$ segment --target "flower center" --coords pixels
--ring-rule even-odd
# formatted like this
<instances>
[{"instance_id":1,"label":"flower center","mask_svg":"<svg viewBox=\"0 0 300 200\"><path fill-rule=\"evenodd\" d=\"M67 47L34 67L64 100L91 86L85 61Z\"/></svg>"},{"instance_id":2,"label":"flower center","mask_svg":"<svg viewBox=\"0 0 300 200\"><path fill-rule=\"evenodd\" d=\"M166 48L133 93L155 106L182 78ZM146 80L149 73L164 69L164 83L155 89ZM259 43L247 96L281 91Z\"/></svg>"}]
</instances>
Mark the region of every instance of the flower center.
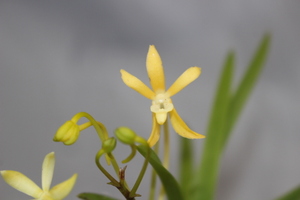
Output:
<instances>
[{"instance_id":1,"label":"flower center","mask_svg":"<svg viewBox=\"0 0 300 200\"><path fill-rule=\"evenodd\" d=\"M151 111L156 114L157 123L162 124L166 121L167 115L168 112L172 111L174 107L172 102L168 95L164 93L159 93L161 94L157 94L155 98L152 102L152 104L150 108Z\"/></svg>"}]
</instances>

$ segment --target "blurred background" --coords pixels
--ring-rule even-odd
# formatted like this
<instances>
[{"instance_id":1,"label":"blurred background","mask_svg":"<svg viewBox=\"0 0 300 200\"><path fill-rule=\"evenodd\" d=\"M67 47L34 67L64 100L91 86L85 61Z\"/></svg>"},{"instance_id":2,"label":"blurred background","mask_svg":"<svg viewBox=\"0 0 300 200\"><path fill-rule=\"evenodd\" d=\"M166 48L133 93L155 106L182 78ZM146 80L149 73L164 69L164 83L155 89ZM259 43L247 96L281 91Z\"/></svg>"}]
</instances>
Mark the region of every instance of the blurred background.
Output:
<instances>
[{"instance_id":1,"label":"blurred background","mask_svg":"<svg viewBox=\"0 0 300 200\"><path fill-rule=\"evenodd\" d=\"M233 200L272 199L297 186L300 182L300 133L299 115L300 111L300 66L300 1L296 0L166 0L140 1L62 0L0 0L0 170L6 169L20 171L40 185L41 166L45 155L54 150L56 154L56 166L52 186L70 177L74 173L79 173L78 179L73 191L66 199L76 199L76 195L81 192L96 192L122 198L116 189L106 184L108 180L99 171L94 163L94 157L100 146L97 136L92 128L83 132L77 143L71 146L53 142L52 139L58 127L78 112L83 111L87 112L106 125L111 135L117 126L129 126L146 139L151 129L150 101L126 86L121 80L119 70L123 69L135 75L148 84L145 62L149 44L154 44L161 55L165 69L167 87L171 85L181 73L191 66L198 66L202 68L202 76L174 97L173 101L181 117L197 132L205 134L211 106L221 67L228 50L232 49L236 52L237 64L234 83L238 83L264 32L271 32L273 40L266 67L263 72L231 138L223 158L217 196L218 200ZM0 199L28 199L26 195L15 190L0 179ZM171 170L175 175L178 170L178 145L179 137L170 127L172 147ZM126 173L129 185L133 184L142 159L137 157L135 162L128 164ZM145 199L148 194L149 180L147 175L138 192L144 196L138 199ZM118 160L124 159L130 149L117 146ZM194 142L198 162L204 140L198 140Z\"/></svg>"}]
</instances>

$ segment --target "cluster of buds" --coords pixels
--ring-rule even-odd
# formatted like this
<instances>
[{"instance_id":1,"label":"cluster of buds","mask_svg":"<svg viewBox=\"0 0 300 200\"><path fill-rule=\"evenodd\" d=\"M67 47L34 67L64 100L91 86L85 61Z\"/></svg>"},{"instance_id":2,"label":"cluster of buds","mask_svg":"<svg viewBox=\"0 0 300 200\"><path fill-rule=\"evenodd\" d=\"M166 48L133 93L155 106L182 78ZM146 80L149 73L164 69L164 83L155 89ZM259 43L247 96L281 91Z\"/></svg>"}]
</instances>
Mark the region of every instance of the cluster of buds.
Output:
<instances>
[{"instance_id":1,"label":"cluster of buds","mask_svg":"<svg viewBox=\"0 0 300 200\"><path fill-rule=\"evenodd\" d=\"M113 152L117 144L117 139L121 142L131 147L132 151L130 155L126 159L121 162L126 163L133 159L136 153L136 144L143 145L150 149L147 140L139 136L132 130L127 127L120 127L115 130L115 134L116 138L109 136L107 131L105 127L102 123L95 120L92 116L84 112L76 114L71 120L65 122L57 131L53 139L56 142L62 142L66 145L71 145L75 143L78 139L81 131L91 126L94 127L99 137L102 144L101 149L97 153L95 157L95 162L100 171L111 181L108 184L115 186L123 195L127 199L133 199L140 195L135 193L137 190L145 173L148 163L149 156L146 158L138 177L136 181L131 190L129 188L126 182L125 177L125 173L126 165L124 168L120 168L112 152ZM118 178L117 179L106 170L102 165L100 161L104 154L108 165L112 165ZM78 122L82 117L88 119L88 122L79 125Z\"/></svg>"}]
</instances>

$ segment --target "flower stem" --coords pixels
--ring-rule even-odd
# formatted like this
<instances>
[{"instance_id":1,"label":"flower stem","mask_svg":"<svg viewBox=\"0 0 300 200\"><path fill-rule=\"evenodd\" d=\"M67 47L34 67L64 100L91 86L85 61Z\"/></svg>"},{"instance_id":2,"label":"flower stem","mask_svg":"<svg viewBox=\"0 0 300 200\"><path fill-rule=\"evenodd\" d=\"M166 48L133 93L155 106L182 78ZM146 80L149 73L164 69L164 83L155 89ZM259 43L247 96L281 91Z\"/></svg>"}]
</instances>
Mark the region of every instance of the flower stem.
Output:
<instances>
[{"instance_id":1,"label":"flower stem","mask_svg":"<svg viewBox=\"0 0 300 200\"><path fill-rule=\"evenodd\" d=\"M154 169L152 169L151 176L150 187L149 200L154 200L155 198L156 183L157 175ZM158 141L154 147L154 151L157 155L159 152L159 143Z\"/></svg>"},{"instance_id":2,"label":"flower stem","mask_svg":"<svg viewBox=\"0 0 300 200\"><path fill-rule=\"evenodd\" d=\"M107 154L110 159L110 160L115 171L118 176L119 173L119 169L120 169L118 164L115 159L112 153L109 153Z\"/></svg>"},{"instance_id":3,"label":"flower stem","mask_svg":"<svg viewBox=\"0 0 300 200\"><path fill-rule=\"evenodd\" d=\"M163 165L167 170L169 169L170 155L170 143L169 132L168 119L167 119L163 126L164 134L164 148L163 161ZM161 187L160 192L158 199L161 200L163 200L165 196L165 191L163 187Z\"/></svg>"},{"instance_id":4,"label":"flower stem","mask_svg":"<svg viewBox=\"0 0 300 200\"><path fill-rule=\"evenodd\" d=\"M78 122L80 118L84 117L88 119L91 123L95 129L99 137L102 142L107 139L108 139L108 135L107 131L105 127L102 123L98 122L89 114L85 112L81 112L77 114L76 114L71 120L75 122L76 123Z\"/></svg>"},{"instance_id":5,"label":"flower stem","mask_svg":"<svg viewBox=\"0 0 300 200\"><path fill-rule=\"evenodd\" d=\"M89 121L89 122L82 124L80 128L83 128L80 130L87 128L92 125L96 131L102 143L103 142L109 138L108 133L106 128L102 123L97 121L89 114L85 112L79 112L81 113L77 113L71 120L77 123L78 122L80 118L84 117L88 119ZM119 167L112 153L108 153L106 157L106 159L109 166L111 162L112 164L116 174L119 175Z\"/></svg>"},{"instance_id":6,"label":"flower stem","mask_svg":"<svg viewBox=\"0 0 300 200\"><path fill-rule=\"evenodd\" d=\"M131 197L130 194L130 192L125 185L127 183L123 182L121 183L119 182L107 172L104 168L100 163L100 159L101 157L105 152L102 148L97 154L95 158L95 161L97 166L100 170L100 171L112 182L108 183L116 187L122 194L126 199L127 200L135 200L135 197Z\"/></svg>"},{"instance_id":7,"label":"flower stem","mask_svg":"<svg viewBox=\"0 0 300 200\"><path fill-rule=\"evenodd\" d=\"M116 188L120 187L120 185L118 181L110 175L100 163L100 157L105 153L103 149L99 150L95 158L95 161L97 166L100 170L111 182L110 184L111 184L116 187L118 187Z\"/></svg>"},{"instance_id":8,"label":"flower stem","mask_svg":"<svg viewBox=\"0 0 300 200\"><path fill-rule=\"evenodd\" d=\"M147 156L144 161L143 166L137 179L130 193L130 196L135 196L135 194L144 176L149 162L150 154L150 148L147 144Z\"/></svg>"},{"instance_id":9,"label":"flower stem","mask_svg":"<svg viewBox=\"0 0 300 200\"><path fill-rule=\"evenodd\" d=\"M163 166L167 169L169 169L170 153L170 144L169 131L168 120L165 121L167 122L165 122L163 127L164 131L164 149Z\"/></svg>"}]
</instances>

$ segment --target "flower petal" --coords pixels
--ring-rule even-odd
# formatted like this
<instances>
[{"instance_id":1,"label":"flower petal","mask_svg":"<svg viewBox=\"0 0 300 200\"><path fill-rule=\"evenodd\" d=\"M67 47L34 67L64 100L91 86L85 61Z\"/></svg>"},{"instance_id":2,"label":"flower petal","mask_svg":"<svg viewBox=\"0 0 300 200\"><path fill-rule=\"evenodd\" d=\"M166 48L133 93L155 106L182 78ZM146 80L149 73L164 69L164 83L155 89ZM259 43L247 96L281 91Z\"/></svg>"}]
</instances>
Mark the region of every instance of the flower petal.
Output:
<instances>
[{"instance_id":1,"label":"flower petal","mask_svg":"<svg viewBox=\"0 0 300 200\"><path fill-rule=\"evenodd\" d=\"M17 190L26 194L30 196L35 198L39 198L39 197L43 192L35 183L26 176L23 174L17 171L8 170L0 171L3 178L6 182L8 184Z\"/></svg>"},{"instance_id":2,"label":"flower petal","mask_svg":"<svg viewBox=\"0 0 300 200\"><path fill-rule=\"evenodd\" d=\"M121 73L123 82L129 87L140 93L142 95L146 97L146 98L153 99L155 97L155 93L147 86L140 80L134 76L122 69L120 71Z\"/></svg>"},{"instance_id":3,"label":"flower petal","mask_svg":"<svg viewBox=\"0 0 300 200\"><path fill-rule=\"evenodd\" d=\"M201 68L197 67L190 67L175 81L167 91L166 93L169 94L170 97L176 94L192 82L196 79L198 78L201 73Z\"/></svg>"},{"instance_id":4,"label":"flower petal","mask_svg":"<svg viewBox=\"0 0 300 200\"><path fill-rule=\"evenodd\" d=\"M53 175L54 171L55 161L55 156L54 152L50 152L52 153L47 154L44 159L42 167L42 187L43 191L49 191L52 180Z\"/></svg>"},{"instance_id":5,"label":"flower petal","mask_svg":"<svg viewBox=\"0 0 300 200\"><path fill-rule=\"evenodd\" d=\"M159 125L163 125L165 122L166 121L168 112L156 112L158 113L154 113L156 114L156 118L157 122Z\"/></svg>"},{"instance_id":6,"label":"flower petal","mask_svg":"<svg viewBox=\"0 0 300 200\"><path fill-rule=\"evenodd\" d=\"M72 177L65 181L53 187L50 191L51 197L53 197L53 199L64 199L71 191L72 190L77 178L77 174L74 174Z\"/></svg>"},{"instance_id":7,"label":"flower petal","mask_svg":"<svg viewBox=\"0 0 300 200\"><path fill-rule=\"evenodd\" d=\"M191 130L180 117L177 112L175 108L171 111L170 112L170 119L173 127L175 131L176 132L183 137L191 139L196 139L205 138L205 136L197 133Z\"/></svg>"},{"instance_id":8,"label":"flower petal","mask_svg":"<svg viewBox=\"0 0 300 200\"><path fill-rule=\"evenodd\" d=\"M159 140L160 134L160 126L157 121L156 118L155 113L152 113L152 131L149 138L148 137L148 141L147 141L150 147L154 146L157 142Z\"/></svg>"},{"instance_id":9,"label":"flower petal","mask_svg":"<svg viewBox=\"0 0 300 200\"><path fill-rule=\"evenodd\" d=\"M165 83L164 70L162 64L161 58L154 45L150 45L149 48L148 55L147 53L146 66L147 70L150 81L150 83L155 93L162 91L165 91Z\"/></svg>"}]
</instances>

